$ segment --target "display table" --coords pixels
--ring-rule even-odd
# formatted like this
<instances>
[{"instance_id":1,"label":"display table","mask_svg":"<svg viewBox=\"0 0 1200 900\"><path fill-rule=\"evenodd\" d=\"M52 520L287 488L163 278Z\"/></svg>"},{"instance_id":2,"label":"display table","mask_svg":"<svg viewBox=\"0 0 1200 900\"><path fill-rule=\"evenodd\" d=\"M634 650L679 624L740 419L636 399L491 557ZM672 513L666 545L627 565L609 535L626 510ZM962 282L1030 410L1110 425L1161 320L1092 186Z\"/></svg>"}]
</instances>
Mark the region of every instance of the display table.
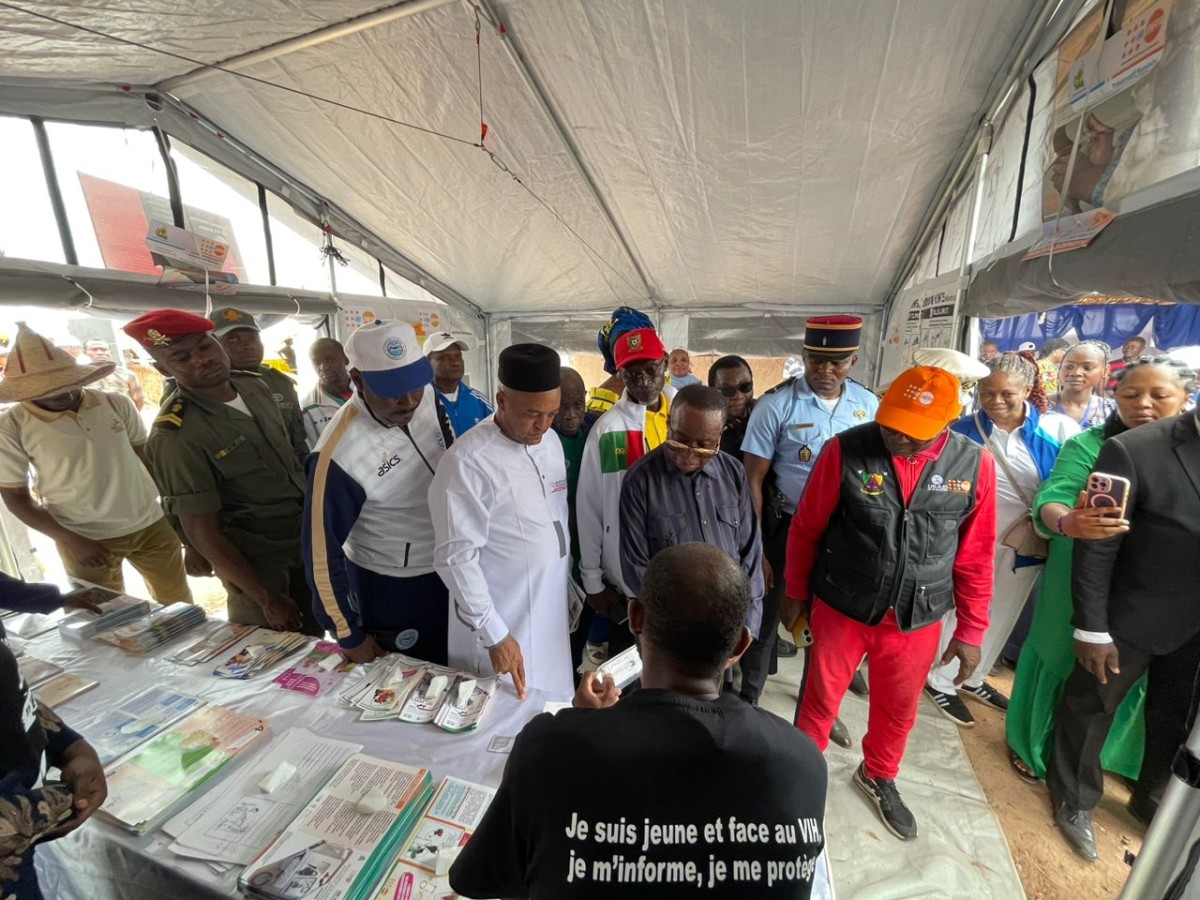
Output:
<instances>
[{"instance_id":1,"label":"display table","mask_svg":"<svg viewBox=\"0 0 1200 900\"><path fill-rule=\"evenodd\" d=\"M52 632L27 642L25 653L57 664L72 673L100 681L98 687L61 705L57 711L70 726L132 693L152 685L170 687L220 705L268 719L273 737L292 727L304 727L317 734L362 744L366 754L429 769L436 785L447 774L489 786L499 785L507 755L486 750L494 735L514 735L549 702L571 699L532 690L524 703L518 700L509 680L504 678L477 731L453 735L431 725L416 725L396 721L358 722L359 710L338 706L336 695L365 675L353 671L327 694L314 698L274 686L272 679L303 655L297 654L252 679L242 682L212 677L214 663L185 667L165 659L199 638L196 631L160 647L155 656L135 657L101 642L68 640ZM45 897L66 900L203 900L236 896L236 870L220 876L204 863L180 858L166 848L170 841L160 830L138 837L94 818L68 837L37 847L37 865ZM813 897L833 897L823 854ZM264 740L252 753L262 753L271 740ZM220 778L204 791L221 791Z\"/></svg>"}]
</instances>

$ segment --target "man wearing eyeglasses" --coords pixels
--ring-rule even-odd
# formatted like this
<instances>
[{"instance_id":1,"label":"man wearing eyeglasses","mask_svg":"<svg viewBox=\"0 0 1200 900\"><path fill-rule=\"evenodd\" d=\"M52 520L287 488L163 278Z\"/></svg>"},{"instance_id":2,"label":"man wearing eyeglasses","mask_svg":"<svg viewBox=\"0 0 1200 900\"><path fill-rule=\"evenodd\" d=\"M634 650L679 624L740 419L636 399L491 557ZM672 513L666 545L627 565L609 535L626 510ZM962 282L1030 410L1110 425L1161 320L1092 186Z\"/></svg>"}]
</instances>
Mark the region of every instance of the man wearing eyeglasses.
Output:
<instances>
[{"instance_id":1,"label":"man wearing eyeglasses","mask_svg":"<svg viewBox=\"0 0 1200 900\"><path fill-rule=\"evenodd\" d=\"M630 467L622 485L620 499L620 553L624 580L632 597L638 597L650 559L668 547L695 542L711 544L725 551L750 578L751 600L745 625L756 635L761 623L764 588L761 542L758 525L742 464L733 456L719 450L726 417L726 402L719 391L702 385L689 385L680 390L672 403L666 442Z\"/></svg>"},{"instance_id":2,"label":"man wearing eyeglasses","mask_svg":"<svg viewBox=\"0 0 1200 900\"><path fill-rule=\"evenodd\" d=\"M763 526L766 590L762 628L756 640L742 658L743 683L742 698L756 703L770 671L775 671L779 604L784 595L784 565L787 536L793 514L822 446L836 434L872 420L879 404L873 393L848 377L858 358L862 319L854 315L812 316L806 322L803 350L804 375L789 379L765 393L753 407L741 449L751 495ZM773 471L781 498L777 521L764 522L764 479ZM849 739L837 734L839 743Z\"/></svg>"}]
</instances>

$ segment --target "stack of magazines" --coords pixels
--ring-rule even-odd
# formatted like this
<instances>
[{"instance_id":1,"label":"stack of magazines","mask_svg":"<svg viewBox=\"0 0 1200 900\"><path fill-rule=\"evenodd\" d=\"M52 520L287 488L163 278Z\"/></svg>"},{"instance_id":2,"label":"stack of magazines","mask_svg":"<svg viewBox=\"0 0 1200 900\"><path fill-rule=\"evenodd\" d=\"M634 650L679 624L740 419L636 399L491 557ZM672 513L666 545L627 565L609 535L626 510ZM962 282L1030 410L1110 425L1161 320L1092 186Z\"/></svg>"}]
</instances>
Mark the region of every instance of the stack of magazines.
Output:
<instances>
[{"instance_id":1,"label":"stack of magazines","mask_svg":"<svg viewBox=\"0 0 1200 900\"><path fill-rule=\"evenodd\" d=\"M77 610L64 617L58 624L59 633L64 637L79 638L92 638L102 632L114 629L146 614L150 610L151 602L122 595L99 603L100 613L94 613L87 610Z\"/></svg>"},{"instance_id":2,"label":"stack of magazines","mask_svg":"<svg viewBox=\"0 0 1200 900\"><path fill-rule=\"evenodd\" d=\"M432 794L432 781L428 771L359 754L351 756L274 842L249 865L239 879L239 888L249 897L277 900L318 897L322 900L370 900L422 814Z\"/></svg>"},{"instance_id":3,"label":"stack of magazines","mask_svg":"<svg viewBox=\"0 0 1200 900\"><path fill-rule=\"evenodd\" d=\"M255 630L257 626L232 623L222 623L218 622L195 643L184 648L171 657L171 661L188 666L196 665L213 660L236 643L243 641Z\"/></svg>"},{"instance_id":4,"label":"stack of magazines","mask_svg":"<svg viewBox=\"0 0 1200 900\"><path fill-rule=\"evenodd\" d=\"M96 815L138 835L157 827L181 803L267 732L267 721L222 707L210 706L192 713L155 737L127 758L106 770L108 798Z\"/></svg>"},{"instance_id":5,"label":"stack of magazines","mask_svg":"<svg viewBox=\"0 0 1200 900\"><path fill-rule=\"evenodd\" d=\"M131 653L145 653L194 628L206 621L206 614L202 607L187 603L178 602L157 609L129 623L97 636L99 640L103 640Z\"/></svg>"},{"instance_id":6,"label":"stack of magazines","mask_svg":"<svg viewBox=\"0 0 1200 900\"><path fill-rule=\"evenodd\" d=\"M360 721L392 719L413 723L432 723L446 731L465 732L476 728L498 685L498 676L479 677L454 669L398 655L381 659L367 675L366 679L340 694L341 704L362 710Z\"/></svg>"}]
</instances>

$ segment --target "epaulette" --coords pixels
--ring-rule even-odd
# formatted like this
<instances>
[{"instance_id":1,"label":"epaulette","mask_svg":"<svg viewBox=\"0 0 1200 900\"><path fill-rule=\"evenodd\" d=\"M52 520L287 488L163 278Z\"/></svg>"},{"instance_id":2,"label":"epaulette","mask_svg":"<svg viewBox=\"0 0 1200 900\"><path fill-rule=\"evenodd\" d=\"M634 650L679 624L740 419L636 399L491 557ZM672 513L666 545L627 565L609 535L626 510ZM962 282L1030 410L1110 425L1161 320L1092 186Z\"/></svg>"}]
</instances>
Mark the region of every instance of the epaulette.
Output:
<instances>
[{"instance_id":1,"label":"epaulette","mask_svg":"<svg viewBox=\"0 0 1200 900\"><path fill-rule=\"evenodd\" d=\"M154 426L174 430L182 427L182 417L185 411L186 401L183 397L169 398L154 421Z\"/></svg>"},{"instance_id":2,"label":"epaulette","mask_svg":"<svg viewBox=\"0 0 1200 900\"><path fill-rule=\"evenodd\" d=\"M792 385L796 380L796 376L792 376L777 384L764 392L764 395L773 394L785 387Z\"/></svg>"}]
</instances>

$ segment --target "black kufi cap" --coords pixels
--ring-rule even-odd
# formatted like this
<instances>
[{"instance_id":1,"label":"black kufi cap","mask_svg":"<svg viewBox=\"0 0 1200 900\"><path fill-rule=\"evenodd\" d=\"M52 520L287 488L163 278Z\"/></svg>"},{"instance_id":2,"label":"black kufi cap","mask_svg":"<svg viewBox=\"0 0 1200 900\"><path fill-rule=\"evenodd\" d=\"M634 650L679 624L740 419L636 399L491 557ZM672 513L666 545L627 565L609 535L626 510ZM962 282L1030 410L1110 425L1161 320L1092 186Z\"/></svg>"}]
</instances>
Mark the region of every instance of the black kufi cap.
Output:
<instances>
[{"instance_id":1,"label":"black kufi cap","mask_svg":"<svg viewBox=\"0 0 1200 900\"><path fill-rule=\"evenodd\" d=\"M561 362L559 354L551 348L537 343L525 343L510 346L502 350L499 356L498 373L500 384L512 390L531 393L541 393L561 388Z\"/></svg>"}]
</instances>

